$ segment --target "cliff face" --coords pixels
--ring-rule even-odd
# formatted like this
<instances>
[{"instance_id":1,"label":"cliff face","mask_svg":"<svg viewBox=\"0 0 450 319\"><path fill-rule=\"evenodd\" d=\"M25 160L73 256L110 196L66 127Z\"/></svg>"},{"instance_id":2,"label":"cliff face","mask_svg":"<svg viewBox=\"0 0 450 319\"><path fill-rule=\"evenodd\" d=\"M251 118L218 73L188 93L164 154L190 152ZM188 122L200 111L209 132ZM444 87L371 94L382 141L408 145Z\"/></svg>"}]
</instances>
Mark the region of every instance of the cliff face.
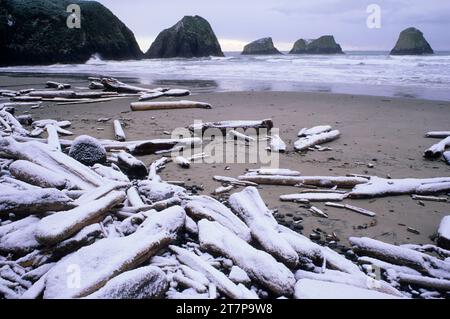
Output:
<instances>
[{"instance_id":1,"label":"cliff face","mask_svg":"<svg viewBox=\"0 0 450 319\"><path fill-rule=\"evenodd\" d=\"M390 54L393 55L412 55L433 54L434 52L430 45L425 38L422 32L415 28L407 28L401 32L398 40L394 48Z\"/></svg>"},{"instance_id":2,"label":"cliff face","mask_svg":"<svg viewBox=\"0 0 450 319\"><path fill-rule=\"evenodd\" d=\"M281 52L276 49L273 43L272 38L268 37L267 38L263 38L252 42L246 45L242 53L244 55L267 55L282 54Z\"/></svg>"},{"instance_id":3,"label":"cliff face","mask_svg":"<svg viewBox=\"0 0 450 319\"><path fill-rule=\"evenodd\" d=\"M164 30L160 33L145 55L148 58L167 58L182 57L189 58L196 57L219 56L224 56L217 38L208 21L199 16L186 16L172 27Z\"/></svg>"},{"instance_id":4,"label":"cliff face","mask_svg":"<svg viewBox=\"0 0 450 319\"><path fill-rule=\"evenodd\" d=\"M95 1L59 0L1 0L0 13L0 65L52 64L57 63L82 63L87 61L92 55L97 54L104 59L120 60L142 58L142 53L133 34L114 14L101 4ZM67 27L67 19L70 14L66 11L68 4L78 4L81 9L81 28L71 29Z\"/></svg>"},{"instance_id":5,"label":"cliff face","mask_svg":"<svg viewBox=\"0 0 450 319\"><path fill-rule=\"evenodd\" d=\"M289 54L343 54L341 46L337 44L333 36L327 35L311 41L307 41L303 39L297 40Z\"/></svg>"}]
</instances>

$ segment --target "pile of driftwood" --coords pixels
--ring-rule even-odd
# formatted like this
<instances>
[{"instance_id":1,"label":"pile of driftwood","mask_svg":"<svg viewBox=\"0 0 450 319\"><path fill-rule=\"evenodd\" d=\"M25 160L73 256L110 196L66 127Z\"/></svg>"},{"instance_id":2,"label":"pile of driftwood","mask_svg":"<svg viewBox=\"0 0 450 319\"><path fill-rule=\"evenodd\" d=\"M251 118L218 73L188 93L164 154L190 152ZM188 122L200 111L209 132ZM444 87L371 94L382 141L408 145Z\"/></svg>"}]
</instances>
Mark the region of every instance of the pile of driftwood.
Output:
<instances>
[{"instance_id":1,"label":"pile of driftwood","mask_svg":"<svg viewBox=\"0 0 450 319\"><path fill-rule=\"evenodd\" d=\"M52 81L46 82L46 89L36 89L32 88L17 91L9 90L0 90L0 96L7 97L12 101L7 106L30 106L33 108L39 108L42 102L52 102L58 105L65 105L107 102L115 100L137 97L140 102L135 102L131 103L131 110L136 111L168 109L197 108L203 108L208 109L212 106L207 103L191 101L179 101L147 102L161 97L179 97L186 96L191 94L189 90L183 89L158 88L152 89L129 85L113 78L102 78L88 77L90 91L84 90L72 90L70 84L61 83Z\"/></svg>"},{"instance_id":2,"label":"pile of driftwood","mask_svg":"<svg viewBox=\"0 0 450 319\"><path fill-rule=\"evenodd\" d=\"M407 194L412 194L414 199L443 201L448 198L432 196L450 191L450 178L412 179L386 179L369 176L308 176L294 170L265 168L250 171L237 178L213 176L221 184L214 196L198 195L178 182L164 181L158 173L172 160L163 156L149 165L134 156L161 154L204 143L200 137L138 141L126 141L126 135L119 121L113 121L116 140L96 140L93 145L107 153L101 163L88 163L73 154L76 146L90 140L83 136L73 140L61 139L62 135L71 135L69 121L44 120L34 121L27 117L15 117L10 105L2 105L0 111L0 297L17 298L225 298L445 298L450 290L450 218L445 216L437 230L437 245L392 245L368 238L349 238L352 247L347 248L316 241L302 235L294 225L283 225L278 222L278 214L267 207L255 186L262 185L287 185L299 187L299 193L284 195L279 199L304 204L313 214L326 218L327 214L311 203L323 201L329 206L353 211L374 218L376 214L363 208L339 202L343 200ZM215 128L250 143L252 137L238 131L249 128L270 130L273 126L272 120L211 122L189 127L192 132ZM295 149L305 150L338 137L339 133L327 125L302 130ZM91 89L113 89L118 94L134 94L143 88L131 87L115 79L91 79ZM190 158L174 157L173 163L186 169L190 162L209 154L196 154ZM270 151L283 151L285 145L279 137L272 137ZM64 92L69 88L61 83L52 83L53 92ZM241 187L229 196L224 194Z\"/></svg>"}]
</instances>

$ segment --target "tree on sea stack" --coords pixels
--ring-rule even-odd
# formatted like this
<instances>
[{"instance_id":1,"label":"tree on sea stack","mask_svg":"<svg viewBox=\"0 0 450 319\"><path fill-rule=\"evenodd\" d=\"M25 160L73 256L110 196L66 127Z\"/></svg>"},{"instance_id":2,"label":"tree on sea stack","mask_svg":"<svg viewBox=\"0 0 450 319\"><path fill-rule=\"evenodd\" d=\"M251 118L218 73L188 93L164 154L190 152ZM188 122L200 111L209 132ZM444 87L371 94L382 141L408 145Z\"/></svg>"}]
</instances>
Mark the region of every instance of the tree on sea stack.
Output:
<instances>
[{"instance_id":1,"label":"tree on sea stack","mask_svg":"<svg viewBox=\"0 0 450 319\"><path fill-rule=\"evenodd\" d=\"M167 58L182 57L189 58L198 57L217 56L221 57L224 56L216 36L208 21L199 16L185 16L172 27L164 30L160 33L145 55L148 58Z\"/></svg>"},{"instance_id":2,"label":"tree on sea stack","mask_svg":"<svg viewBox=\"0 0 450 319\"><path fill-rule=\"evenodd\" d=\"M296 41L292 49L289 53L292 54L343 54L341 46L335 41L334 36L330 35L326 35L314 40L309 40L300 39Z\"/></svg>"},{"instance_id":3,"label":"tree on sea stack","mask_svg":"<svg viewBox=\"0 0 450 319\"><path fill-rule=\"evenodd\" d=\"M405 29L401 32L398 40L395 46L392 50L390 54L393 55L412 55L433 54L434 52L430 45L425 38L421 31L413 27Z\"/></svg>"},{"instance_id":4,"label":"tree on sea stack","mask_svg":"<svg viewBox=\"0 0 450 319\"><path fill-rule=\"evenodd\" d=\"M279 50L275 48L272 38L269 37L265 38L259 39L250 43L245 46L242 55L275 55L282 54Z\"/></svg>"},{"instance_id":5,"label":"tree on sea stack","mask_svg":"<svg viewBox=\"0 0 450 319\"><path fill-rule=\"evenodd\" d=\"M142 58L142 53L132 32L109 10L101 4L95 1L61 0L1 0L0 11L0 50L2 57L0 61L0 65L46 64L63 63L84 63L96 53L103 59L120 60ZM80 5L81 15L81 28L68 28L67 21L69 14L66 10L70 4Z\"/></svg>"}]
</instances>

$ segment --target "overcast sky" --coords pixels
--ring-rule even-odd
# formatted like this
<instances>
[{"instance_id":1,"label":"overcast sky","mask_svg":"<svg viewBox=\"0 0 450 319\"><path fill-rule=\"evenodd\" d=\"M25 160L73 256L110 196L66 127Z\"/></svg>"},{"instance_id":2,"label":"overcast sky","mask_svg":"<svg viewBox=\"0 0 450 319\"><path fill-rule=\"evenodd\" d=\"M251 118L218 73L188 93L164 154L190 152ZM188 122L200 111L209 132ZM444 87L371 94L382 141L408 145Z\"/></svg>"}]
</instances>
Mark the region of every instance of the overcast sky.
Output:
<instances>
[{"instance_id":1,"label":"overcast sky","mask_svg":"<svg viewBox=\"0 0 450 319\"><path fill-rule=\"evenodd\" d=\"M289 50L295 40L302 38L311 39L327 34L332 34L345 50L390 50L394 46L400 31L407 27L414 26L422 30L426 38L435 50L450 50L450 0L295 0L228 0L224 1L204 0L134 0L130 1L116 0L97 0L106 6L124 22L134 33L142 49L146 51L160 31L173 25L185 15L200 15L209 21L218 37L224 51L240 51L245 43L262 37L271 36L279 50ZM381 29L368 29L366 21L369 15L366 11L369 4L377 4L381 9Z\"/></svg>"}]
</instances>

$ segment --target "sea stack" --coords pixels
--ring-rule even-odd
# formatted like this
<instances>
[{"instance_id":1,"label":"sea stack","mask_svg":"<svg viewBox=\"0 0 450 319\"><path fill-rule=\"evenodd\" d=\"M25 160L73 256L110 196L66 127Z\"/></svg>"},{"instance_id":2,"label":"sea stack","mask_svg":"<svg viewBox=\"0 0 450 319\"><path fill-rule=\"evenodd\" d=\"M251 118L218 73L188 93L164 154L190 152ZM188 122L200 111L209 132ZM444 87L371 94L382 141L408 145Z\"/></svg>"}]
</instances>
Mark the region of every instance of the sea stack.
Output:
<instances>
[{"instance_id":1,"label":"sea stack","mask_svg":"<svg viewBox=\"0 0 450 319\"><path fill-rule=\"evenodd\" d=\"M103 59L120 60L142 58L142 53L132 32L109 10L101 4L95 1L61 0L30 0L26 1L20 0L3 0L0 9L0 50L1 54L0 65L24 65L35 64L44 65L58 63L83 63L96 54ZM80 28L69 28L67 24L70 13L67 12L67 7L71 4L79 5L81 12L81 23Z\"/></svg>"},{"instance_id":2,"label":"sea stack","mask_svg":"<svg viewBox=\"0 0 450 319\"><path fill-rule=\"evenodd\" d=\"M188 58L214 56L224 56L216 36L208 21L199 16L185 16L172 27L164 30L159 34L145 55L146 58L170 58L181 57Z\"/></svg>"},{"instance_id":3,"label":"sea stack","mask_svg":"<svg viewBox=\"0 0 450 319\"><path fill-rule=\"evenodd\" d=\"M326 35L314 40L308 40L300 39L296 41L292 49L289 53L292 54L343 54L341 46L337 43L332 35Z\"/></svg>"},{"instance_id":4,"label":"sea stack","mask_svg":"<svg viewBox=\"0 0 450 319\"><path fill-rule=\"evenodd\" d=\"M406 29L401 32L398 40L395 46L392 50L390 54L393 55L412 55L433 54L434 52L430 45L425 38L422 32L414 27L411 27Z\"/></svg>"},{"instance_id":5,"label":"sea stack","mask_svg":"<svg viewBox=\"0 0 450 319\"><path fill-rule=\"evenodd\" d=\"M270 55L283 54L278 50L276 49L273 43L272 38L268 37L267 38L263 38L252 42L246 45L243 50L242 55Z\"/></svg>"}]
</instances>

